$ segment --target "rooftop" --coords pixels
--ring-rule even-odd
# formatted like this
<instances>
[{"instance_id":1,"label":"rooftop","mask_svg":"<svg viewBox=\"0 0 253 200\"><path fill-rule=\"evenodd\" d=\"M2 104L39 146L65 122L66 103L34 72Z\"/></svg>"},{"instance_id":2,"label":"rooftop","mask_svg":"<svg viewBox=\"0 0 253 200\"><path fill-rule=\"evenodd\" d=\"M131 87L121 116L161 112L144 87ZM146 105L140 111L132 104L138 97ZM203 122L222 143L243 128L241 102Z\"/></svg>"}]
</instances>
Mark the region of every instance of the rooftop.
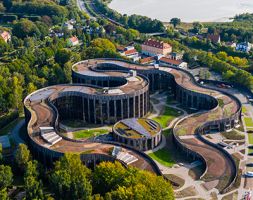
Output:
<instances>
[{"instance_id":1,"label":"rooftop","mask_svg":"<svg viewBox=\"0 0 253 200\"><path fill-rule=\"evenodd\" d=\"M147 137L145 138L150 138L154 135L161 131L161 125L156 122L150 119L140 118L128 118L130 119L125 119L120 121L114 125L114 131L115 131L119 134L124 137L137 139L138 138Z\"/></svg>"},{"instance_id":2,"label":"rooftop","mask_svg":"<svg viewBox=\"0 0 253 200\"><path fill-rule=\"evenodd\" d=\"M146 40L143 44L144 45L153 47L157 48L162 49L172 48L171 45L162 41L151 39Z\"/></svg>"}]
</instances>

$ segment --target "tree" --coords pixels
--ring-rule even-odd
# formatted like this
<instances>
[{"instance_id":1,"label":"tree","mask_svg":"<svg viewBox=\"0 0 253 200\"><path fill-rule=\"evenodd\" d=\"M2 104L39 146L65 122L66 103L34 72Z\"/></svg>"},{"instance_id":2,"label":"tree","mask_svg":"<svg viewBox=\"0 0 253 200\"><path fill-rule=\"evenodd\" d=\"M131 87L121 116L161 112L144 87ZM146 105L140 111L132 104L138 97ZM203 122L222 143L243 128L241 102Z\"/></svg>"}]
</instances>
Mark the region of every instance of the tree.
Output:
<instances>
[{"instance_id":1,"label":"tree","mask_svg":"<svg viewBox=\"0 0 253 200\"><path fill-rule=\"evenodd\" d=\"M0 189L6 188L10 186L12 184L13 180L13 175L11 169L11 167L3 165L0 165Z\"/></svg>"},{"instance_id":2,"label":"tree","mask_svg":"<svg viewBox=\"0 0 253 200\"><path fill-rule=\"evenodd\" d=\"M3 4L6 9L9 10L12 6L12 0L3 0Z\"/></svg>"},{"instance_id":3,"label":"tree","mask_svg":"<svg viewBox=\"0 0 253 200\"><path fill-rule=\"evenodd\" d=\"M31 159L31 157L30 152L25 144L19 144L19 146L15 155L15 160L19 168L23 171L26 169L28 163Z\"/></svg>"},{"instance_id":4,"label":"tree","mask_svg":"<svg viewBox=\"0 0 253 200\"><path fill-rule=\"evenodd\" d=\"M38 174L39 176L38 167L38 163L35 159L34 161L29 161L27 164L26 170L25 172L24 179L26 195L26 200L35 200L33 199L40 200L44 200L43 189L42 191L43 185L42 187L42 182L38 180Z\"/></svg>"},{"instance_id":5,"label":"tree","mask_svg":"<svg viewBox=\"0 0 253 200\"><path fill-rule=\"evenodd\" d=\"M170 22L174 27L175 29L176 27L177 26L181 24L181 19L177 18L172 18L170 21Z\"/></svg>"},{"instance_id":6,"label":"tree","mask_svg":"<svg viewBox=\"0 0 253 200\"><path fill-rule=\"evenodd\" d=\"M202 31L203 26L204 25L199 22L194 22L193 25L193 31L196 33L200 33L201 29Z\"/></svg>"},{"instance_id":7,"label":"tree","mask_svg":"<svg viewBox=\"0 0 253 200\"><path fill-rule=\"evenodd\" d=\"M7 189L8 188L2 188L4 189L0 189L0 199L3 200L9 200Z\"/></svg>"},{"instance_id":8,"label":"tree","mask_svg":"<svg viewBox=\"0 0 253 200\"><path fill-rule=\"evenodd\" d=\"M106 50L116 52L116 48L115 46L110 40L101 38L97 38L97 39L92 40L90 46L93 47L97 47L103 50Z\"/></svg>"},{"instance_id":9,"label":"tree","mask_svg":"<svg viewBox=\"0 0 253 200\"><path fill-rule=\"evenodd\" d=\"M20 21L14 24L13 29L12 31L13 35L17 36L18 38L22 38L22 39L28 36L28 37L35 36L40 36L40 33L36 25L31 21L27 19L21 19Z\"/></svg>"},{"instance_id":10,"label":"tree","mask_svg":"<svg viewBox=\"0 0 253 200\"><path fill-rule=\"evenodd\" d=\"M3 158L3 150L1 142L0 144L0 164L2 162Z\"/></svg>"},{"instance_id":11,"label":"tree","mask_svg":"<svg viewBox=\"0 0 253 200\"><path fill-rule=\"evenodd\" d=\"M8 48L9 50L9 45L4 41L2 37L0 37L0 48L1 46L0 51L0 56L2 56L6 51L7 53Z\"/></svg>"},{"instance_id":12,"label":"tree","mask_svg":"<svg viewBox=\"0 0 253 200\"><path fill-rule=\"evenodd\" d=\"M89 180L87 179L89 178L91 173L89 169L84 166L80 159L80 155L69 154L65 154L64 156L60 158L60 160L55 163L55 167L50 177L50 180L52 187L58 198L63 199L74 199L87 200L91 198L92 190L92 188Z\"/></svg>"},{"instance_id":13,"label":"tree","mask_svg":"<svg viewBox=\"0 0 253 200\"><path fill-rule=\"evenodd\" d=\"M116 200L126 200L131 199L140 200L145 199L170 200L174 199L173 190L171 184L165 180L161 177L146 171L140 171L139 169L131 167L125 168L118 162L113 163L109 162L101 162L95 169L93 177L93 182L94 192L98 192L103 195L105 194L105 199Z\"/></svg>"},{"instance_id":14,"label":"tree","mask_svg":"<svg viewBox=\"0 0 253 200\"><path fill-rule=\"evenodd\" d=\"M57 51L55 55L55 61L61 65L62 66L70 60L71 56L71 52L69 50L65 49L61 49Z\"/></svg>"}]
</instances>

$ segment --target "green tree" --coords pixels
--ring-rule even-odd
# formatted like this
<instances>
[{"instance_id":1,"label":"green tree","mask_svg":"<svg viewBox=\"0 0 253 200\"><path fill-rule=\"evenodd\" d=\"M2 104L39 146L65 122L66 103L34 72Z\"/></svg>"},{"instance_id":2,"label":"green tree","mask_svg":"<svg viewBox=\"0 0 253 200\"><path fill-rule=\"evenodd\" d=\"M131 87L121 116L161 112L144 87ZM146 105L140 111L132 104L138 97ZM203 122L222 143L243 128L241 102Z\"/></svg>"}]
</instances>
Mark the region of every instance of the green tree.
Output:
<instances>
[{"instance_id":1,"label":"green tree","mask_svg":"<svg viewBox=\"0 0 253 200\"><path fill-rule=\"evenodd\" d=\"M13 176L12 172L11 167L3 165L0 165L0 189L6 188L10 186L12 184L13 180Z\"/></svg>"},{"instance_id":2,"label":"green tree","mask_svg":"<svg viewBox=\"0 0 253 200\"><path fill-rule=\"evenodd\" d=\"M19 146L16 152L15 156L15 160L19 168L23 171L25 171L26 168L28 163L31 159L31 157L30 152L25 144L19 144Z\"/></svg>"},{"instance_id":3,"label":"green tree","mask_svg":"<svg viewBox=\"0 0 253 200\"><path fill-rule=\"evenodd\" d=\"M50 181L53 189L59 199L75 199L86 200L91 199L92 189L90 182L88 179L89 178L91 173L89 169L84 166L80 159L80 155L69 154L65 154L60 160L55 163L55 167L50 177Z\"/></svg>"},{"instance_id":4,"label":"green tree","mask_svg":"<svg viewBox=\"0 0 253 200\"><path fill-rule=\"evenodd\" d=\"M98 192L104 195L105 193L105 199L118 200L123 200L134 199L139 200L146 199L150 200L154 199L163 200L170 200L174 199L173 190L171 184L162 178L151 173L146 171L140 171L139 169L130 167L126 169L119 163L103 162L98 165L95 169L93 177L93 182L94 192Z\"/></svg>"},{"instance_id":5,"label":"green tree","mask_svg":"<svg viewBox=\"0 0 253 200\"><path fill-rule=\"evenodd\" d=\"M200 33L201 29L202 31L203 26L204 25L199 22L194 22L193 25L193 31L196 33Z\"/></svg>"},{"instance_id":6,"label":"green tree","mask_svg":"<svg viewBox=\"0 0 253 200\"><path fill-rule=\"evenodd\" d=\"M2 188L4 189L0 189L0 199L3 200L9 200L7 189L8 188Z\"/></svg>"},{"instance_id":7,"label":"green tree","mask_svg":"<svg viewBox=\"0 0 253 200\"><path fill-rule=\"evenodd\" d=\"M177 26L181 24L181 19L177 18L172 18L170 21L170 22L174 27L175 29L176 27Z\"/></svg>"},{"instance_id":8,"label":"green tree","mask_svg":"<svg viewBox=\"0 0 253 200\"><path fill-rule=\"evenodd\" d=\"M92 47L96 47L101 49L104 50L116 52L116 48L115 46L110 40L102 38L99 38L92 40L90 46Z\"/></svg>"},{"instance_id":9,"label":"green tree","mask_svg":"<svg viewBox=\"0 0 253 200\"><path fill-rule=\"evenodd\" d=\"M38 180L39 173L38 170L38 162L35 160L27 162L27 164L25 172L24 179L26 195L26 200L35 200L33 199L40 200L44 200L43 189L42 191L43 185L42 187L42 182Z\"/></svg>"},{"instance_id":10,"label":"green tree","mask_svg":"<svg viewBox=\"0 0 253 200\"><path fill-rule=\"evenodd\" d=\"M66 49L60 49L56 52L55 57L55 61L61 65L62 66L70 60L71 56L71 51L70 51Z\"/></svg>"},{"instance_id":11,"label":"green tree","mask_svg":"<svg viewBox=\"0 0 253 200\"><path fill-rule=\"evenodd\" d=\"M28 36L29 37L33 36L37 35L35 36L40 36L40 34L39 30L35 24L31 21L27 19L21 19L20 21L14 24L13 29L12 31L13 35L17 36L18 38L22 38L22 39Z\"/></svg>"},{"instance_id":12,"label":"green tree","mask_svg":"<svg viewBox=\"0 0 253 200\"><path fill-rule=\"evenodd\" d=\"M3 150L1 142L0 144L0 164L2 162L3 158Z\"/></svg>"}]
</instances>

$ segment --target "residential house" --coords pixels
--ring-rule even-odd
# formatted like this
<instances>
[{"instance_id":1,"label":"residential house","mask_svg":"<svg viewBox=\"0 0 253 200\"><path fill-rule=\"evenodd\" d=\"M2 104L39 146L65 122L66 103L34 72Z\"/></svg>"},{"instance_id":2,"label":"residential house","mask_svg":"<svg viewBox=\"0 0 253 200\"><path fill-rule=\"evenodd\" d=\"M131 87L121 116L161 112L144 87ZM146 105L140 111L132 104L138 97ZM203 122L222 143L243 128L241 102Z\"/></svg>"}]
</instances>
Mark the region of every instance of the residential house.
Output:
<instances>
[{"instance_id":1,"label":"residential house","mask_svg":"<svg viewBox=\"0 0 253 200\"><path fill-rule=\"evenodd\" d=\"M155 56L161 54L165 56L169 55L172 51L172 46L169 44L165 42L157 40L152 39L148 39L141 45L142 51L143 54L149 56Z\"/></svg>"},{"instance_id":2,"label":"residential house","mask_svg":"<svg viewBox=\"0 0 253 200\"><path fill-rule=\"evenodd\" d=\"M236 50L239 51L247 53L251 50L252 46L252 44L248 42L241 42L243 43L238 43L236 46Z\"/></svg>"},{"instance_id":3,"label":"residential house","mask_svg":"<svg viewBox=\"0 0 253 200\"><path fill-rule=\"evenodd\" d=\"M125 47L117 47L118 52L123 56L125 56L135 62L140 60L142 58L139 55L138 51L136 50L134 46L129 46Z\"/></svg>"},{"instance_id":4,"label":"residential house","mask_svg":"<svg viewBox=\"0 0 253 200\"><path fill-rule=\"evenodd\" d=\"M221 43L221 39L219 34L208 34L207 37L207 39L211 41L212 43L216 44L220 44Z\"/></svg>"},{"instance_id":5,"label":"residential house","mask_svg":"<svg viewBox=\"0 0 253 200\"><path fill-rule=\"evenodd\" d=\"M159 59L159 63L161 66L176 67L183 68L187 68L187 65L189 65L185 62L181 60L179 60L171 59L167 57L163 57Z\"/></svg>"},{"instance_id":6,"label":"residential house","mask_svg":"<svg viewBox=\"0 0 253 200\"><path fill-rule=\"evenodd\" d=\"M74 26L69 22L65 22L63 25L63 27L67 28L67 30L73 30L74 28Z\"/></svg>"},{"instance_id":7,"label":"residential house","mask_svg":"<svg viewBox=\"0 0 253 200\"><path fill-rule=\"evenodd\" d=\"M140 64L155 64L156 62L156 61L155 57L145 57L147 58L143 58L139 60Z\"/></svg>"},{"instance_id":8,"label":"residential house","mask_svg":"<svg viewBox=\"0 0 253 200\"><path fill-rule=\"evenodd\" d=\"M225 42L225 46L233 48L236 48L237 44L234 42Z\"/></svg>"},{"instance_id":9,"label":"residential house","mask_svg":"<svg viewBox=\"0 0 253 200\"><path fill-rule=\"evenodd\" d=\"M79 41L77 37L76 36L72 36L74 37L69 38L67 42L68 44L68 46L74 46L79 45Z\"/></svg>"},{"instance_id":10,"label":"residential house","mask_svg":"<svg viewBox=\"0 0 253 200\"><path fill-rule=\"evenodd\" d=\"M11 41L11 34L9 32L5 31L0 31L0 35L6 43L10 41Z\"/></svg>"}]
</instances>

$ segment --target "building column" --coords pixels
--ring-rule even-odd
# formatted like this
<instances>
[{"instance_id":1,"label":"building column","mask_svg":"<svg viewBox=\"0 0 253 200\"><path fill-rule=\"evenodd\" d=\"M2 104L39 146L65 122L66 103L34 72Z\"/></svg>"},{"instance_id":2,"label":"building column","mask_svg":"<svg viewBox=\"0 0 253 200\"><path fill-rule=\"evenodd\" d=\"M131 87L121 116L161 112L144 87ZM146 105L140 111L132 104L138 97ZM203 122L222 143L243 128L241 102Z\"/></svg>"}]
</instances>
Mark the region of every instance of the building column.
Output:
<instances>
[{"instance_id":1,"label":"building column","mask_svg":"<svg viewBox=\"0 0 253 200\"><path fill-rule=\"evenodd\" d=\"M140 95L138 95L138 118L140 118L140 109L141 105L140 100Z\"/></svg>"},{"instance_id":2,"label":"building column","mask_svg":"<svg viewBox=\"0 0 253 200\"><path fill-rule=\"evenodd\" d=\"M110 103L109 105L110 101L109 99L107 102L107 120L109 123L110 119L109 121L110 117Z\"/></svg>"},{"instance_id":3,"label":"building column","mask_svg":"<svg viewBox=\"0 0 253 200\"><path fill-rule=\"evenodd\" d=\"M133 98L133 117L135 118L136 117L135 112L135 102L136 104L135 99L135 95Z\"/></svg>"},{"instance_id":4,"label":"building column","mask_svg":"<svg viewBox=\"0 0 253 200\"><path fill-rule=\"evenodd\" d=\"M103 117L103 101L99 101L100 107L99 105L100 109L100 118L101 124L103 124L103 120L104 122Z\"/></svg>"},{"instance_id":5,"label":"building column","mask_svg":"<svg viewBox=\"0 0 253 200\"><path fill-rule=\"evenodd\" d=\"M114 100L114 111L115 123L117 120L117 107L116 100Z\"/></svg>"},{"instance_id":6,"label":"building column","mask_svg":"<svg viewBox=\"0 0 253 200\"><path fill-rule=\"evenodd\" d=\"M130 117L130 101L129 103L130 99L128 96L127 101L127 110L128 114L127 115L129 119Z\"/></svg>"},{"instance_id":7,"label":"building column","mask_svg":"<svg viewBox=\"0 0 253 200\"><path fill-rule=\"evenodd\" d=\"M93 103L94 111L93 116L94 114L94 123L96 124L97 123L96 116L96 110L95 99L93 99Z\"/></svg>"},{"instance_id":8,"label":"building column","mask_svg":"<svg viewBox=\"0 0 253 200\"><path fill-rule=\"evenodd\" d=\"M88 104L88 119L89 121L88 120L89 124L91 120L90 117L90 101L89 100L91 99L87 98Z\"/></svg>"},{"instance_id":9,"label":"building column","mask_svg":"<svg viewBox=\"0 0 253 200\"><path fill-rule=\"evenodd\" d=\"M124 117L123 104L123 99L121 99L121 119L125 118Z\"/></svg>"},{"instance_id":10,"label":"building column","mask_svg":"<svg viewBox=\"0 0 253 200\"><path fill-rule=\"evenodd\" d=\"M83 121L85 122L86 121L85 116L84 103L84 97L82 97L82 109Z\"/></svg>"}]
</instances>

